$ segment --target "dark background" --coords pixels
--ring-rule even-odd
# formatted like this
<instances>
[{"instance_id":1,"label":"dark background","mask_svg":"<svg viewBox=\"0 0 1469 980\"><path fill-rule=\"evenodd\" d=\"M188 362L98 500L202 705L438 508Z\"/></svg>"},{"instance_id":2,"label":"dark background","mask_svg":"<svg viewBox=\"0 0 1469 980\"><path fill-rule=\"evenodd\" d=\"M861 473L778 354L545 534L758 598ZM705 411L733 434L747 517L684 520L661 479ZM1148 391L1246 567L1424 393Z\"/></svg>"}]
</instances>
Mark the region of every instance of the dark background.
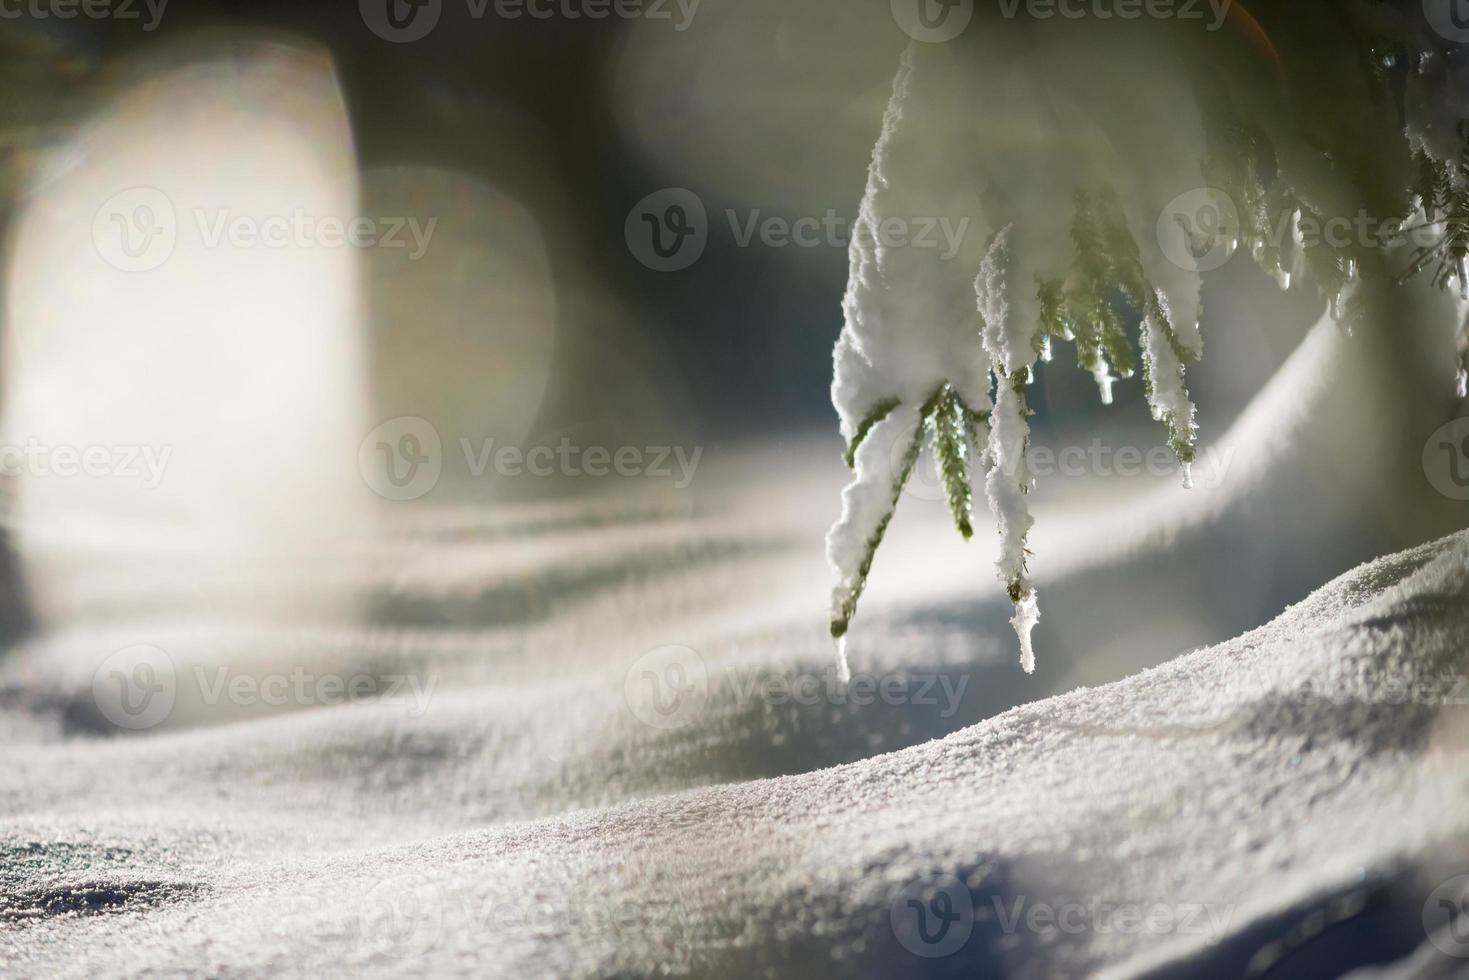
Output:
<instances>
[{"instance_id":1,"label":"dark background","mask_svg":"<svg viewBox=\"0 0 1469 980\"><path fill-rule=\"evenodd\" d=\"M520 199L551 228L553 275L592 279L636 316L639 327L670 362L683 385L668 393L676 413L702 437L727 437L778 428L835 425L828 395L831 347L841 326L840 300L846 277L845 248L769 250L758 241L738 248L720 218L721 191L667 171L632 144L616 118L610 74L625 20L498 19L492 5L481 19L471 18L464 0L446 0L439 25L425 40L404 44L380 40L365 27L356 3L339 0L228 3L215 0L171 0L154 32L144 33L139 22L0 20L14 81L25 87L24 105L10 108L51 125L61 118L58 96L73 95L69 107L84 111L115 66L148 49L246 29L324 45L336 60L364 169L398 163L427 163L470 173ZM778 5L703 0L687 33L716 30L731 15L770 39L770 49L750 51L755 66L766 60L804 96L770 108L765 131L750 135L819 159L831 205L850 221L860 200L875 123L864 147L800 145L800 137L846 101L884 96L905 37L892 24L884 3L852 4L837 13L848 22L862 17L891 56L864 61L836 50L842 31L829 29L832 9L824 3L783 11ZM674 273L657 273L639 266L623 242L623 219L642 196L669 185L691 186L706 199L714 225L706 253L694 267ZM597 309L565 306L558 324L558 369L542 422L552 429L588 412L567 402L596 381L597 357L575 349L575 337L596 338ZM671 126L684 114L726 112L670 85L665 106ZM536 146L535 164L506 144L507 136ZM741 203L772 214L778 202ZM841 79L828 69L835 59L843 64Z\"/></svg>"},{"instance_id":2,"label":"dark background","mask_svg":"<svg viewBox=\"0 0 1469 980\"><path fill-rule=\"evenodd\" d=\"M847 223L854 219L898 55L909 39L895 25L886 0L702 0L686 33L675 33L669 22L497 17L492 2L477 20L465 0L445 0L439 25L422 41L391 44L369 31L355 2L344 0L170 0L155 32L143 32L140 20L0 20L0 58L10 101L3 113L42 129L62 127L105 99L111 82L137 57L252 32L322 46L336 62L363 170L399 164L426 164L468 173L523 203L543 225L559 304L553 377L537 427L544 435L590 424L637 427L646 419L618 419L629 399L604 392L615 357L656 357L657 398L678 425L678 438L712 447L756 435L827 432L840 448L829 392L831 349L841 326L848 257L843 246L769 248L758 239L737 246L722 215L726 206L792 220L833 210ZM1299 337L1316 299L1296 292L1284 301L1301 322L1230 336L1226 295L1240 284L1206 283L1205 300L1214 322L1206 364L1190 376L1205 440L1222 429ZM635 53L653 61L653 124L693 147L717 131L723 142L707 152L756 158L776 176L735 186L651 151L627 125L628 93L617 85L621 47L635 31L656 39ZM629 252L622 233L628 211L647 194L668 186L690 187L706 202L711 226L707 250L693 267L666 274L644 268ZM1063 353L1032 392L1036 432L1089 426L1099 410L1090 380ZM1115 414L1145 427L1148 422L1139 378L1118 384ZM707 58L734 50L742 69L710 86L698 78ZM646 344L636 351L616 349L625 335L610 328L608 309L615 305ZM11 181L22 180L25 135L3 148ZM1231 365L1227 383L1207 362ZM1255 269L1231 269L1230 277L1257 278ZM1242 358L1229 355L1236 342L1253 348Z\"/></svg>"}]
</instances>

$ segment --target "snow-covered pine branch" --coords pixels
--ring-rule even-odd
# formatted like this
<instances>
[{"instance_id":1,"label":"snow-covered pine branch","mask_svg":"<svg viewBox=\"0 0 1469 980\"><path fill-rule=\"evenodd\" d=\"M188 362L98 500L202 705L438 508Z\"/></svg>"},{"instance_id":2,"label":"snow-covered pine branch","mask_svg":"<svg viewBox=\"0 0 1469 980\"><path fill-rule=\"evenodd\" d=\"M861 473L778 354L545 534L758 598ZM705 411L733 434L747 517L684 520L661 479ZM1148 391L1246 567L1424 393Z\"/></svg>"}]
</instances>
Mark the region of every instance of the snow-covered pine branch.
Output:
<instances>
[{"instance_id":1,"label":"snow-covered pine branch","mask_svg":"<svg viewBox=\"0 0 1469 980\"><path fill-rule=\"evenodd\" d=\"M1052 96L1029 84L1036 67L999 37L978 51L910 47L903 55L872 160L850 252L845 325L835 351L833 393L854 476L843 493L843 513L828 535L828 556L838 576L831 609L831 633L840 641L847 632L879 545L926 438L931 440L957 528L969 538L971 487L980 478L1001 540L996 572L1014 606L1023 668L1035 669L1029 636L1038 616L1037 599L1026 570L1031 475L1027 462L1030 411L1024 394L1040 355L1061 339L1073 342L1081 367L1094 375L1105 403L1117 377L1131 377L1135 360L1115 298L1120 291L1143 319L1143 360L1155 415L1169 425L1171 442L1185 464L1193 457L1193 409L1183 388L1183 365L1197 357L1197 277L1169 266L1155 243L1140 244L1132 230L1152 227L1145 211L1162 204L1161 191L1132 184L1126 205L1113 183L1129 183L1125 167L1101 165L1110 137L1094 126L1084 132L1095 152L1068 157L988 138L993 126L1030 126L1048 114ZM882 222L953 214L968 203L985 243L950 257L883 241ZM1086 47L1069 43L1044 53L1064 77L1074 77ZM968 93L1000 90L1006 95L977 113ZM1177 328L1169 319L1169 293L1194 318ZM1191 128L1174 124L1169 131L1188 137ZM1184 186L1199 183L1197 164Z\"/></svg>"},{"instance_id":2,"label":"snow-covered pine branch","mask_svg":"<svg viewBox=\"0 0 1469 980\"><path fill-rule=\"evenodd\" d=\"M1404 280L1426 270L1463 297L1458 346L1460 398L1469 382L1469 102L1439 38L1384 6L1354 7L1353 17L1331 17L1328 0L1301 0L1279 16L1299 17L1340 36L1287 52L1316 86L1335 72L1340 105L1308 127L1290 123L1278 90L1286 59L1265 40L1280 77L1256 72L1258 51L1232 54L1159 25L1049 22L1024 25L980 15L958 42L912 46L902 54L851 243L844 326L835 350L833 394L853 476L843 495L843 514L828 534L828 556L838 575L830 616L833 637L845 637L885 531L926 438L931 439L956 526L969 538L971 485L981 479L1000 539L997 573L1013 604L1024 669L1034 669L1029 637L1039 613L1026 565L1030 486L1026 387L1059 342L1070 341L1105 404L1140 359L1147 401L1186 472L1195 454L1196 418L1184 371L1202 355L1198 269L1165 257L1161 216L1187 191L1211 194L1222 206L1215 227L1175 229L1188 249L1245 247L1254 262L1284 289L1308 279L1348 333L1355 318L1350 296L1362 277ZM952 256L884 241L885 222L926 216L973 218L965 244ZM1364 210L1424 231L1415 248L1358 240L1342 243L1303 233ZM1217 56L1232 83L1194 87L1187 62ZM1395 94L1402 102L1396 131L1374 108ZM1138 358L1128 338L1128 321L1138 325ZM1364 138L1364 119L1380 129Z\"/></svg>"}]
</instances>

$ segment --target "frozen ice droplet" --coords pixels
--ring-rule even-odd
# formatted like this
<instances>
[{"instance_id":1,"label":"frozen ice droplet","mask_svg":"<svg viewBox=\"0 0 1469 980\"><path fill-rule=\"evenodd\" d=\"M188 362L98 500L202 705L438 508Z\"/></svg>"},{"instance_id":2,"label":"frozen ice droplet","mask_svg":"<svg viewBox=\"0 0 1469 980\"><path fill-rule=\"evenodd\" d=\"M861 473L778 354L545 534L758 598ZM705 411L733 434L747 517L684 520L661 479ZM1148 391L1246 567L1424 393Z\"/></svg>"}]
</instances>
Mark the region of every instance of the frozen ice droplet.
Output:
<instances>
[{"instance_id":1,"label":"frozen ice droplet","mask_svg":"<svg viewBox=\"0 0 1469 980\"><path fill-rule=\"evenodd\" d=\"M846 650L846 635L836 638L836 648L837 670L838 679L844 684L848 683L851 677L849 663Z\"/></svg>"}]
</instances>

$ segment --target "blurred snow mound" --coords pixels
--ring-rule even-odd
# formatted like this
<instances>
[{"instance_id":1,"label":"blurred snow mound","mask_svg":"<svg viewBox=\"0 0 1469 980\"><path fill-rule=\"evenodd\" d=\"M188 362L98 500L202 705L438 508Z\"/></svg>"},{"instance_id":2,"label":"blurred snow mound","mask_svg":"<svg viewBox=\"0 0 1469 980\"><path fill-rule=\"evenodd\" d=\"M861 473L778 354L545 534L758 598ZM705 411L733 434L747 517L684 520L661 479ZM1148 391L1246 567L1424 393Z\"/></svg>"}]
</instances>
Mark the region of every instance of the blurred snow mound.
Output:
<instances>
[{"instance_id":1,"label":"blurred snow mound","mask_svg":"<svg viewBox=\"0 0 1469 980\"><path fill-rule=\"evenodd\" d=\"M362 975L761 976L1327 976L1416 954L1400 975L1457 962L1463 918L1429 934L1469 857L1469 532L1359 566L1261 628L1116 683L1022 706L942 738L832 768L715 786L750 771L796 771L810 756L766 760L793 733L713 687L708 709L668 732L584 700L622 680L529 679L514 689L461 689L419 720L367 704L133 739L34 734L8 745L0 782L0 970L14 976L227 974L313 977L349 969Z\"/></svg>"}]
</instances>

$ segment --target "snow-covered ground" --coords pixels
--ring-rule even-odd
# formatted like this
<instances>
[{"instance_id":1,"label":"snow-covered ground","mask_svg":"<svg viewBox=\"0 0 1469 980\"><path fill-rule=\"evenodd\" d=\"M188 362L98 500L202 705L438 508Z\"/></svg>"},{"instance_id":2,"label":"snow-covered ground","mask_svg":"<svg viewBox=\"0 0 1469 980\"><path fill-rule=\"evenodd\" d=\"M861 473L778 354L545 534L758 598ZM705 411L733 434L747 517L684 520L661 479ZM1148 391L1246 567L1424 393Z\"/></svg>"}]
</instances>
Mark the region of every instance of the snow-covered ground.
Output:
<instances>
[{"instance_id":1,"label":"snow-covered ground","mask_svg":"<svg viewBox=\"0 0 1469 980\"><path fill-rule=\"evenodd\" d=\"M1145 414L1075 412L1075 368L1044 365L1031 392L1051 410L1027 424L1015 388L1001 396L992 449L1097 450L1072 477L989 485L998 519L962 543L927 460L903 493L846 642L851 681L840 681L828 626L833 584L844 627L910 435L891 423L868 436L829 568L823 543L848 478L834 431L720 444L670 391L653 342L551 257L538 217L476 178L417 166L362 172L331 57L272 42L126 90L85 129L17 217L6 326L5 422L15 442L179 450L168 486L23 476L0 487L0 519L40 628L0 654L0 976L995 976L1451 976L1469 968L1469 558L1453 380L1462 308L1422 279L1400 289L1363 282L1358 336L1239 261L1209 274L1209 359L1190 370L1188 393L1150 323L1153 428ZM985 214L956 262L898 250L887 267L859 235L836 393L846 436L893 398L909 423L941 379L972 409L988 405L987 362L1015 375L1034 360L1028 316L1008 319L1003 277L973 287L992 233L1016 224L1018 284L1065 259L1074 189L1107 177L1137 221L1144 265L1186 334L1195 319L1198 278L1156 255L1147 230L1167 200L1195 185L1201 133L1175 65L1060 23L1038 59L1013 42L1031 26L981 35L974 63L929 48L900 132L883 136L864 217ZM695 91L717 125L627 126L677 181L816 215L803 184L833 184L829 165L750 136L750 119L791 101L766 41L725 30L630 57L622 84L667 119L666 91ZM136 209L141 188L184 212L231 201L248 211L426 208L445 217L432 258L407 270L393 255L242 253L171 237L151 279L97 242L98 204ZM466 454L466 476L438 473L464 435L518 447L566 412L602 422L631 448L705 435L677 479L502 478ZM1191 442L1198 398L1200 452L1187 493L1176 473L1120 476L1124 456ZM1021 672L1009 596L1034 584L1040 596L1033 672ZM577 387L553 353L597 361L597 392L547 406L547 392ZM870 132L860 105L820 128ZM823 50L857 17L816 19ZM1033 123L1054 113L1068 141L1054 144ZM1081 379L1111 390L1110 365L1092 362ZM976 299L1000 333L971 330ZM492 326L475 345L461 344L467 321ZM596 312L581 333L562 306ZM1145 407L1122 381L1116 409ZM980 115L974 93L1006 93ZM365 471L385 451L386 485Z\"/></svg>"},{"instance_id":2,"label":"snow-covered ground","mask_svg":"<svg viewBox=\"0 0 1469 980\"><path fill-rule=\"evenodd\" d=\"M1228 591L1268 605L1261 592L1177 581L1179 621L1090 660L1044 646L1077 642L1067 609L1097 570L1064 563L1068 511L1040 511L1056 537L1040 580L1054 597L1036 676L1015 666L1008 604L991 595L987 533L958 543L941 501L907 499L852 634L853 687L837 685L825 619L828 578L820 542L842 466L825 442L757 452L705 475L721 491L681 497L661 490L489 508L414 508L350 567L366 611L354 624L258 622L168 613L157 582L93 583L94 615L32 639L0 664L0 972L7 976L278 975L630 975L1069 976L1115 974L1324 976L1372 959L1469 953L1448 931L1427 945L1424 921L1469 870L1469 660L1469 536L1451 537L1353 570L1259 629L1118 681L1024 704L1083 679L1114 679L1166 658L1176 637L1233 631L1238 620L1194 614ZM107 656L136 644L165 652L174 690L145 731L118 730ZM291 589L340 592L341 561L289 568ZM1166 570L1138 559L1140 589L1155 591ZM325 676L363 684L357 699L315 682Z\"/></svg>"}]
</instances>

